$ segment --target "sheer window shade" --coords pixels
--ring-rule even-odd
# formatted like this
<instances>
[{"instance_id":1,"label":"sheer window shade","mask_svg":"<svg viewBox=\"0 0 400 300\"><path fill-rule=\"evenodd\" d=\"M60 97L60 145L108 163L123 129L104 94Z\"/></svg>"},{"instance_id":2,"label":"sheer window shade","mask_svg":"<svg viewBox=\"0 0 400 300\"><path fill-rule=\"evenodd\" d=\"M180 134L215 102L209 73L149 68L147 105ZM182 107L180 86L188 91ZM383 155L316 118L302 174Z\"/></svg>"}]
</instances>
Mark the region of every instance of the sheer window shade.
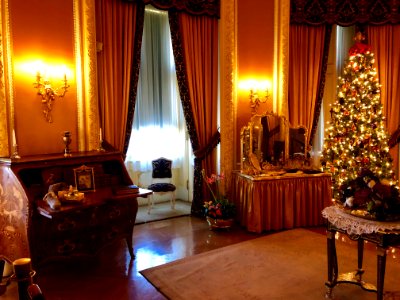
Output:
<instances>
[{"instance_id":1,"label":"sheer window shade","mask_svg":"<svg viewBox=\"0 0 400 300\"><path fill-rule=\"evenodd\" d=\"M174 169L182 166L182 160L185 153L185 124L178 91L175 67L172 49L170 31L167 13L150 9L146 9L145 15L138 89L133 127L126 160L130 162L135 171L147 172L151 170L151 160L162 156L172 160Z\"/></svg>"}]
</instances>

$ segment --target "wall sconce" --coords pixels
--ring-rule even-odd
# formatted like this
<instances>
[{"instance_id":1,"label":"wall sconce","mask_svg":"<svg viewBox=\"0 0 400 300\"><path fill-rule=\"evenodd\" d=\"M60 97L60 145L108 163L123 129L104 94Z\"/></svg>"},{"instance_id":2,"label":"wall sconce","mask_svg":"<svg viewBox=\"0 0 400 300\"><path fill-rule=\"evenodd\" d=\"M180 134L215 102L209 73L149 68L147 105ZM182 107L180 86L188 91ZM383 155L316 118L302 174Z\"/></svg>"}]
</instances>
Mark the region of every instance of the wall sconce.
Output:
<instances>
[{"instance_id":1,"label":"wall sconce","mask_svg":"<svg viewBox=\"0 0 400 300\"><path fill-rule=\"evenodd\" d=\"M53 121L51 114L53 102L55 101L55 97L64 97L65 94L70 86L68 84L67 80L66 73L64 73L63 85L57 88L53 88L51 84L50 80L41 76L40 72L37 72L36 78L36 82L34 82L34 86L37 90L37 94L42 97L42 101L43 113L45 118L47 122L51 123Z\"/></svg>"},{"instance_id":2,"label":"wall sconce","mask_svg":"<svg viewBox=\"0 0 400 300\"><path fill-rule=\"evenodd\" d=\"M256 84L252 84L250 88L250 93L249 97L250 101L250 105L252 110L252 115L256 114L258 110L260 103L266 103L270 96L269 90L269 86L268 82L257 82Z\"/></svg>"},{"instance_id":3,"label":"wall sconce","mask_svg":"<svg viewBox=\"0 0 400 300\"><path fill-rule=\"evenodd\" d=\"M249 95L251 111L252 115L258 114L257 113L260 103L266 103L269 98L271 97L270 92L271 83L268 79L260 80L251 79L249 80L241 80L239 83L239 88L244 92L250 92Z\"/></svg>"}]
</instances>

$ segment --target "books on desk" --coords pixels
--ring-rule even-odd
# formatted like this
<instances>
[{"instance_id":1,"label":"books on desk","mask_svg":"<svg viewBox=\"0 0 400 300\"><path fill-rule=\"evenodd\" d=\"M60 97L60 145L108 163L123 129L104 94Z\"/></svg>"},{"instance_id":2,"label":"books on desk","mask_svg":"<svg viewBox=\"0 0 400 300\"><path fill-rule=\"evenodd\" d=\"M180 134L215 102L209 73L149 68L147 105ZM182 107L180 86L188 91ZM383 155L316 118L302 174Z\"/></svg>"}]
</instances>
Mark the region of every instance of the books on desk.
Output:
<instances>
[{"instance_id":1,"label":"books on desk","mask_svg":"<svg viewBox=\"0 0 400 300\"><path fill-rule=\"evenodd\" d=\"M135 194L139 192L139 188L137 185L131 184L133 185L119 186L115 187L113 190L114 194L117 195L124 195Z\"/></svg>"}]
</instances>

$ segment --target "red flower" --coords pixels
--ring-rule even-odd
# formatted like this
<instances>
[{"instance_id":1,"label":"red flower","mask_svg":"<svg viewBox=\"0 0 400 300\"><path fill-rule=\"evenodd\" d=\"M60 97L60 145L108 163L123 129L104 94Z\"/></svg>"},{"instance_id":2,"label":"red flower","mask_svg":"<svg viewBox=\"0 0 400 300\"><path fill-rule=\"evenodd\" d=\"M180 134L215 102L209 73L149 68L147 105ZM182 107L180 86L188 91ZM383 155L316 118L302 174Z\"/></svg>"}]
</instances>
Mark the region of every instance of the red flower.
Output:
<instances>
[{"instance_id":1,"label":"red flower","mask_svg":"<svg viewBox=\"0 0 400 300\"><path fill-rule=\"evenodd\" d=\"M353 205L357 206L361 206L367 204L369 200L369 195L371 194L371 190L368 188L363 188L356 191L355 190L354 196L354 200Z\"/></svg>"},{"instance_id":2,"label":"red flower","mask_svg":"<svg viewBox=\"0 0 400 300\"><path fill-rule=\"evenodd\" d=\"M376 194L378 196L382 199L390 198L391 196L391 187L387 185L384 185L380 183L376 183L373 187L373 190Z\"/></svg>"},{"instance_id":3,"label":"red flower","mask_svg":"<svg viewBox=\"0 0 400 300\"><path fill-rule=\"evenodd\" d=\"M212 201L205 201L203 206L205 209L205 215L214 218L218 218L223 219L232 218L235 214L235 204L230 202L225 198L220 189L220 183L225 177L223 173L219 175L213 174L209 177L205 175L205 171L203 169L202 172L203 178L207 186L212 197Z\"/></svg>"}]
</instances>

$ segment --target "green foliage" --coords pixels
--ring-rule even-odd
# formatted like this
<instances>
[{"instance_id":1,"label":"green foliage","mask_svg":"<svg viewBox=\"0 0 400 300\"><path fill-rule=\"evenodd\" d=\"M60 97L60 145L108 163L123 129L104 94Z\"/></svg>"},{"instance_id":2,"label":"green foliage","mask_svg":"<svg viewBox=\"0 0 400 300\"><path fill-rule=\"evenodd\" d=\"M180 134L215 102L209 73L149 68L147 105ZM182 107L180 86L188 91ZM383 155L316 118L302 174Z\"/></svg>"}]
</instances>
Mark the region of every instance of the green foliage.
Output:
<instances>
[{"instance_id":1,"label":"green foliage","mask_svg":"<svg viewBox=\"0 0 400 300\"><path fill-rule=\"evenodd\" d=\"M224 181L224 174L219 175L213 174L209 177L206 176L204 170L202 170L202 175L205 182L207 186L211 196L214 199L210 201L205 201L203 206L205 210L205 215L213 218L226 219L234 218L236 213L236 208L235 204L231 202L222 194L220 184L223 179Z\"/></svg>"},{"instance_id":2,"label":"green foliage","mask_svg":"<svg viewBox=\"0 0 400 300\"><path fill-rule=\"evenodd\" d=\"M333 181L334 197L339 199L341 187L346 186L360 174L361 170L368 169L380 179L388 179L394 184L394 174L392 166L392 159L389 153L388 140L389 136L386 131L380 98L380 86L374 66L375 61L374 56L367 45L359 43L362 47L351 53L345 67L343 76L338 78L338 96L331 109L331 119L325 135L324 147L321 161L324 171L331 173Z\"/></svg>"}]
</instances>

